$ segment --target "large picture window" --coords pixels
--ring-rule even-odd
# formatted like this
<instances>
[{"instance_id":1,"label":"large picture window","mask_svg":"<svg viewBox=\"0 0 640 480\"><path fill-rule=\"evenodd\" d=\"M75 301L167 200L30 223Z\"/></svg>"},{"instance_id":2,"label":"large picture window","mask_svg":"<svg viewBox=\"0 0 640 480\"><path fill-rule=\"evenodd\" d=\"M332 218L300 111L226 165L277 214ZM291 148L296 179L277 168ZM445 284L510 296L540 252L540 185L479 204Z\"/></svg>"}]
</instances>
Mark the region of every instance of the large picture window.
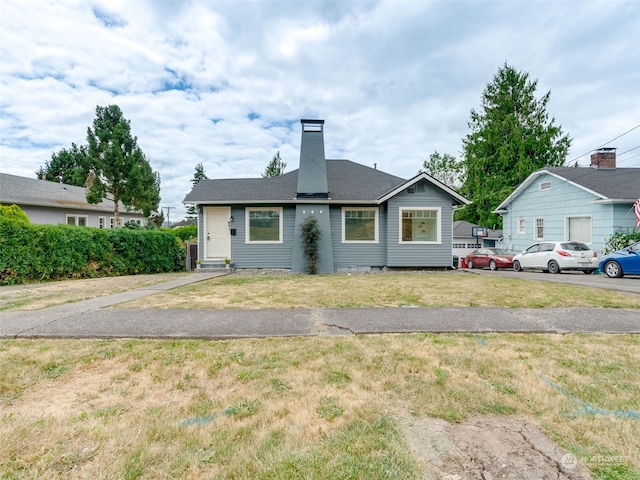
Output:
<instances>
[{"instance_id":1,"label":"large picture window","mask_svg":"<svg viewBox=\"0 0 640 480\"><path fill-rule=\"evenodd\" d=\"M246 239L247 243L282 243L282 208L246 208Z\"/></svg>"},{"instance_id":2,"label":"large picture window","mask_svg":"<svg viewBox=\"0 0 640 480\"><path fill-rule=\"evenodd\" d=\"M343 230L343 237L342 241L346 243L378 243L378 208L356 208L346 207L342 209Z\"/></svg>"},{"instance_id":3,"label":"large picture window","mask_svg":"<svg viewBox=\"0 0 640 480\"><path fill-rule=\"evenodd\" d=\"M440 208L402 208L400 211L401 220L400 239L400 243L441 243Z\"/></svg>"}]
</instances>

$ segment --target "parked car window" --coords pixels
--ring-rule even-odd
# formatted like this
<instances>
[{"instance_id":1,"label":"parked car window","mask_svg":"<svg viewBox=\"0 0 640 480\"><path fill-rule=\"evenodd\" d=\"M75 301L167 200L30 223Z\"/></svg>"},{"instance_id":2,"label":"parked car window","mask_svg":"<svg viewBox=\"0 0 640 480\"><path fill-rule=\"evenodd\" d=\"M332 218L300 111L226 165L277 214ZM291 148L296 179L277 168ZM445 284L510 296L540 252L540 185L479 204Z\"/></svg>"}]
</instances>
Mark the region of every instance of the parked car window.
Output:
<instances>
[{"instance_id":1,"label":"parked car window","mask_svg":"<svg viewBox=\"0 0 640 480\"><path fill-rule=\"evenodd\" d=\"M553 251L555 246L553 243L542 243L540 247L540 252Z\"/></svg>"},{"instance_id":2,"label":"parked car window","mask_svg":"<svg viewBox=\"0 0 640 480\"><path fill-rule=\"evenodd\" d=\"M587 251L591 249L586 245L586 244L578 242L569 242L565 243L561 244L562 249L569 251Z\"/></svg>"},{"instance_id":3,"label":"parked car window","mask_svg":"<svg viewBox=\"0 0 640 480\"><path fill-rule=\"evenodd\" d=\"M541 244L535 244L527 248L526 253L535 253L539 251L540 245Z\"/></svg>"}]
</instances>

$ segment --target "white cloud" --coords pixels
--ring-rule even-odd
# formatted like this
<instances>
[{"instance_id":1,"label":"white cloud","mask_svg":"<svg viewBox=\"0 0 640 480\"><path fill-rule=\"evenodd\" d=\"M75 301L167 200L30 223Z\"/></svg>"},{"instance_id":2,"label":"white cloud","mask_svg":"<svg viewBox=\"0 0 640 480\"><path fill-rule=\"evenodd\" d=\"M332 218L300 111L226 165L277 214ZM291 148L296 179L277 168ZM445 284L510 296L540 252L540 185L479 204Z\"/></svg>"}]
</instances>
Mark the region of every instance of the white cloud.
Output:
<instances>
[{"instance_id":1,"label":"white cloud","mask_svg":"<svg viewBox=\"0 0 640 480\"><path fill-rule=\"evenodd\" d=\"M52 151L85 141L86 130L94 118L96 105L118 104L132 124L133 133L162 179L162 204L178 207L171 215L175 220L185 211L180 202L188 192L195 165L202 162L209 177L258 177L278 150L290 171L298 167L300 118L325 118L326 153L329 158L347 158L409 179L433 150L459 155L471 108L478 109L483 89L505 61L538 80L539 95L552 91L549 112L574 140L570 160L593 149L640 123L640 103L636 87L640 84L640 33L640 4L633 2L444 2L410 1L298 2L199 2L111 1L74 2L4 0L1 20L2 68L0 75L0 171L29 176L49 159ZM640 128L612 143L621 153L640 144ZM620 156L621 166L640 166L637 150Z\"/></svg>"}]
</instances>

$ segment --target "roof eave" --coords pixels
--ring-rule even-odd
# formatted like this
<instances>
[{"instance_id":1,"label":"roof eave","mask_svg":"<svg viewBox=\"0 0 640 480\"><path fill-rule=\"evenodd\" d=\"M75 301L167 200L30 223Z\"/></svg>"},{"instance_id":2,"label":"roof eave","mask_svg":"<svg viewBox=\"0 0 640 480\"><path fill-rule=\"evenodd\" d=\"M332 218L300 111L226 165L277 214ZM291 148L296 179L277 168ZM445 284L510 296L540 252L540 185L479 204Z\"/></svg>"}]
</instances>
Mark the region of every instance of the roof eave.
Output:
<instances>
[{"instance_id":1,"label":"roof eave","mask_svg":"<svg viewBox=\"0 0 640 480\"><path fill-rule=\"evenodd\" d=\"M467 199L443 183L423 172L413 177L377 199L377 202L380 204L385 202L416 183L421 180L426 180L447 193L461 205L467 205L471 204L471 201Z\"/></svg>"}]
</instances>

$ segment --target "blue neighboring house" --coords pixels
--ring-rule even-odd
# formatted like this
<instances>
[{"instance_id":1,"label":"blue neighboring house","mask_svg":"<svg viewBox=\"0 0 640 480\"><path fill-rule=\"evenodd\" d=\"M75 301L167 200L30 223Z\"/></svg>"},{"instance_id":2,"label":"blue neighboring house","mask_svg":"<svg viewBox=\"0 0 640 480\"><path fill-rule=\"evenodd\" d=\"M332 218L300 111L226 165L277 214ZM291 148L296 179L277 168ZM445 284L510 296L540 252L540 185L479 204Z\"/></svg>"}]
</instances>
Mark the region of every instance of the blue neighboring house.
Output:
<instances>
[{"instance_id":1,"label":"blue neighboring house","mask_svg":"<svg viewBox=\"0 0 640 480\"><path fill-rule=\"evenodd\" d=\"M203 267L220 265L223 259L230 258L235 268L275 268L303 272L307 269L299 227L310 216L316 217L321 232L319 273L341 271L374 271L389 268L449 268L452 264L452 218L454 208L470 203L463 196L427 174L420 174L408 180L347 160L326 160L324 148L324 120L303 120L299 169L274 178L207 179L200 181L185 198L183 203L196 205L198 213L198 253Z\"/></svg>"},{"instance_id":2,"label":"blue neighboring house","mask_svg":"<svg viewBox=\"0 0 640 480\"><path fill-rule=\"evenodd\" d=\"M615 148L604 148L591 155L591 167L549 167L534 172L494 210L503 216L503 247L520 252L536 241L582 241L601 254L605 243L610 236L619 231L633 231L636 225L633 205L640 197L640 168L617 168Z\"/></svg>"}]
</instances>

